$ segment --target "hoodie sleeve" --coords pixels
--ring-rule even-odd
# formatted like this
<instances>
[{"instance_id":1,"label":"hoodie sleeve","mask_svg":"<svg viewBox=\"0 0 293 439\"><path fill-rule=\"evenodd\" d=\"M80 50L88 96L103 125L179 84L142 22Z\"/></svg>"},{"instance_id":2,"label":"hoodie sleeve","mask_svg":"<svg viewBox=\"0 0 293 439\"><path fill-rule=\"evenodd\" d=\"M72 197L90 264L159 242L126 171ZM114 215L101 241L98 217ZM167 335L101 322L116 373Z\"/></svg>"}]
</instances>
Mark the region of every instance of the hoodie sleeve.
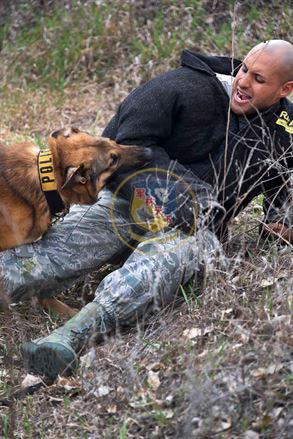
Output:
<instances>
[{"instance_id":1,"label":"hoodie sleeve","mask_svg":"<svg viewBox=\"0 0 293 439\"><path fill-rule=\"evenodd\" d=\"M264 224L275 223L279 223L291 228L293 227L293 188L292 159L291 161L291 166L286 168L290 172L281 172L275 180L273 185L264 185L264 199L263 203L264 219Z\"/></svg>"},{"instance_id":2,"label":"hoodie sleeve","mask_svg":"<svg viewBox=\"0 0 293 439\"><path fill-rule=\"evenodd\" d=\"M145 172L138 177L134 174L123 187L122 194L128 199L133 199L133 195L137 190L142 189L142 185L149 185L145 192L154 192L160 188L174 197L174 192L180 197L181 201L176 203L176 211L185 209L185 214L193 220L192 201L188 195L192 194L192 200L196 199L202 210L212 210L220 207L213 195L211 186L199 179L192 171L187 169L176 160L171 160L163 146L171 135L175 124L176 117L180 117L180 97L176 91L157 77L132 92L124 101L113 118L103 132L103 136L112 138L118 143L126 145L136 145L151 148L153 153L153 161L149 163ZM114 182L114 186L121 183L127 175L119 175ZM173 178L169 178L172 173Z\"/></svg>"},{"instance_id":3,"label":"hoodie sleeve","mask_svg":"<svg viewBox=\"0 0 293 439\"><path fill-rule=\"evenodd\" d=\"M276 174L276 178L265 182L264 187L264 200L263 204L264 216L264 223L279 223L293 229L293 151L292 144L293 124L292 120L293 110L293 104L287 100L283 100L281 109L280 109L275 123L276 131L274 138L273 162L275 163Z\"/></svg>"},{"instance_id":4,"label":"hoodie sleeve","mask_svg":"<svg viewBox=\"0 0 293 439\"><path fill-rule=\"evenodd\" d=\"M279 223L284 225L290 228L293 227L293 208L292 203L293 191L292 186L290 191L280 191L273 197L266 196L263 203L264 217L264 224L275 223Z\"/></svg>"}]
</instances>

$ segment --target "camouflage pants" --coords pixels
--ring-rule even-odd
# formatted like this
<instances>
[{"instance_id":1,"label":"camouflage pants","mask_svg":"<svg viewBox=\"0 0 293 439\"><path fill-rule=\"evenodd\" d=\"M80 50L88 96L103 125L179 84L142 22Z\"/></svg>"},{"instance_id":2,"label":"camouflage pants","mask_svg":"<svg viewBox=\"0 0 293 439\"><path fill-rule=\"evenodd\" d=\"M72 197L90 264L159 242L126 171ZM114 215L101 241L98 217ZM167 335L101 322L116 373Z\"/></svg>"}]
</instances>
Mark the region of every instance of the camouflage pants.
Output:
<instances>
[{"instance_id":1,"label":"camouflage pants","mask_svg":"<svg viewBox=\"0 0 293 439\"><path fill-rule=\"evenodd\" d=\"M116 200L115 211L111 211L112 203L112 193L104 189L98 202L92 207L74 206L64 220L53 226L42 239L33 244L21 246L15 249L3 251L0 255L0 268L6 291L13 302L34 296L49 297L71 286L75 281L89 272L100 267L107 262L115 255L125 250L131 237L129 230L129 203L123 199ZM124 324L131 323L134 319L157 306L161 306L173 300L180 284L186 282L198 271L201 264L210 262L216 253L221 251L220 244L214 234L209 231L203 231L195 236L188 236L170 229L170 231L153 234L149 232L144 235L122 267L108 275L98 286L94 300L100 304L109 325Z\"/></svg>"}]
</instances>

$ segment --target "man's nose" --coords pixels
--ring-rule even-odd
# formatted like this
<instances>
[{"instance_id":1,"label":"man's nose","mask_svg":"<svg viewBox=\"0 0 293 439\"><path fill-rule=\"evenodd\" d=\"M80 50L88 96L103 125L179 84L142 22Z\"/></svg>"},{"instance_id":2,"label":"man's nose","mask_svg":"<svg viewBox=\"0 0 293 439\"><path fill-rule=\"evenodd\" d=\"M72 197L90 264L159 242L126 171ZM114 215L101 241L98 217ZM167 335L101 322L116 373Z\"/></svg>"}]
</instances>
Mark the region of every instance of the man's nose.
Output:
<instances>
[{"instance_id":1,"label":"man's nose","mask_svg":"<svg viewBox=\"0 0 293 439\"><path fill-rule=\"evenodd\" d=\"M250 81L248 73L243 73L239 79L238 81L238 85L242 88L245 89L243 88L248 88L250 84Z\"/></svg>"}]
</instances>

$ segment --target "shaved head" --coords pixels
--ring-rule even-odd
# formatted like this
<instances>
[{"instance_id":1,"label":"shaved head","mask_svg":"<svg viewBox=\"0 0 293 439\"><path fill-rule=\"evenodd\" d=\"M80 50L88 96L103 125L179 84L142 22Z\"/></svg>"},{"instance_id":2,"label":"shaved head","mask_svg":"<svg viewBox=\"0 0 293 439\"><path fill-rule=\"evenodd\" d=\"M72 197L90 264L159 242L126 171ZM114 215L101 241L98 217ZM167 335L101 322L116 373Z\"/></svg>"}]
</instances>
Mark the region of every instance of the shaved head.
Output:
<instances>
[{"instance_id":1,"label":"shaved head","mask_svg":"<svg viewBox=\"0 0 293 439\"><path fill-rule=\"evenodd\" d=\"M251 49L247 56L258 53L265 52L276 62L276 68L280 78L281 82L284 83L289 81L293 81L293 46L290 42L283 40L271 40L264 42L260 43Z\"/></svg>"},{"instance_id":2,"label":"shaved head","mask_svg":"<svg viewBox=\"0 0 293 439\"><path fill-rule=\"evenodd\" d=\"M239 114L251 114L257 111L266 109L277 103L280 99L288 97L293 90L293 45L287 41L281 40L271 40L260 44L252 48L245 58L234 80L231 101L231 108L234 113Z\"/></svg>"}]
</instances>

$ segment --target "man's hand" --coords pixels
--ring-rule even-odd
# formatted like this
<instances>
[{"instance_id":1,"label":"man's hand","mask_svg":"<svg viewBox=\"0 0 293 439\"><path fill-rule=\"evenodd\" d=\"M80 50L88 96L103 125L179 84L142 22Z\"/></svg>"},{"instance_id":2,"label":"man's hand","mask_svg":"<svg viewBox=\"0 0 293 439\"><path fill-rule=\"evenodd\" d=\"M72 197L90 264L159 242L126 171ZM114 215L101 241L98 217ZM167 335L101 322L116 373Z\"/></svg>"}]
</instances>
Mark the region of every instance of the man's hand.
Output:
<instances>
[{"instance_id":1,"label":"man's hand","mask_svg":"<svg viewBox=\"0 0 293 439\"><path fill-rule=\"evenodd\" d=\"M293 229L281 223L269 223L267 224L263 224L261 234L265 237L276 239L279 239L282 244L289 244L287 243L293 244Z\"/></svg>"}]
</instances>

